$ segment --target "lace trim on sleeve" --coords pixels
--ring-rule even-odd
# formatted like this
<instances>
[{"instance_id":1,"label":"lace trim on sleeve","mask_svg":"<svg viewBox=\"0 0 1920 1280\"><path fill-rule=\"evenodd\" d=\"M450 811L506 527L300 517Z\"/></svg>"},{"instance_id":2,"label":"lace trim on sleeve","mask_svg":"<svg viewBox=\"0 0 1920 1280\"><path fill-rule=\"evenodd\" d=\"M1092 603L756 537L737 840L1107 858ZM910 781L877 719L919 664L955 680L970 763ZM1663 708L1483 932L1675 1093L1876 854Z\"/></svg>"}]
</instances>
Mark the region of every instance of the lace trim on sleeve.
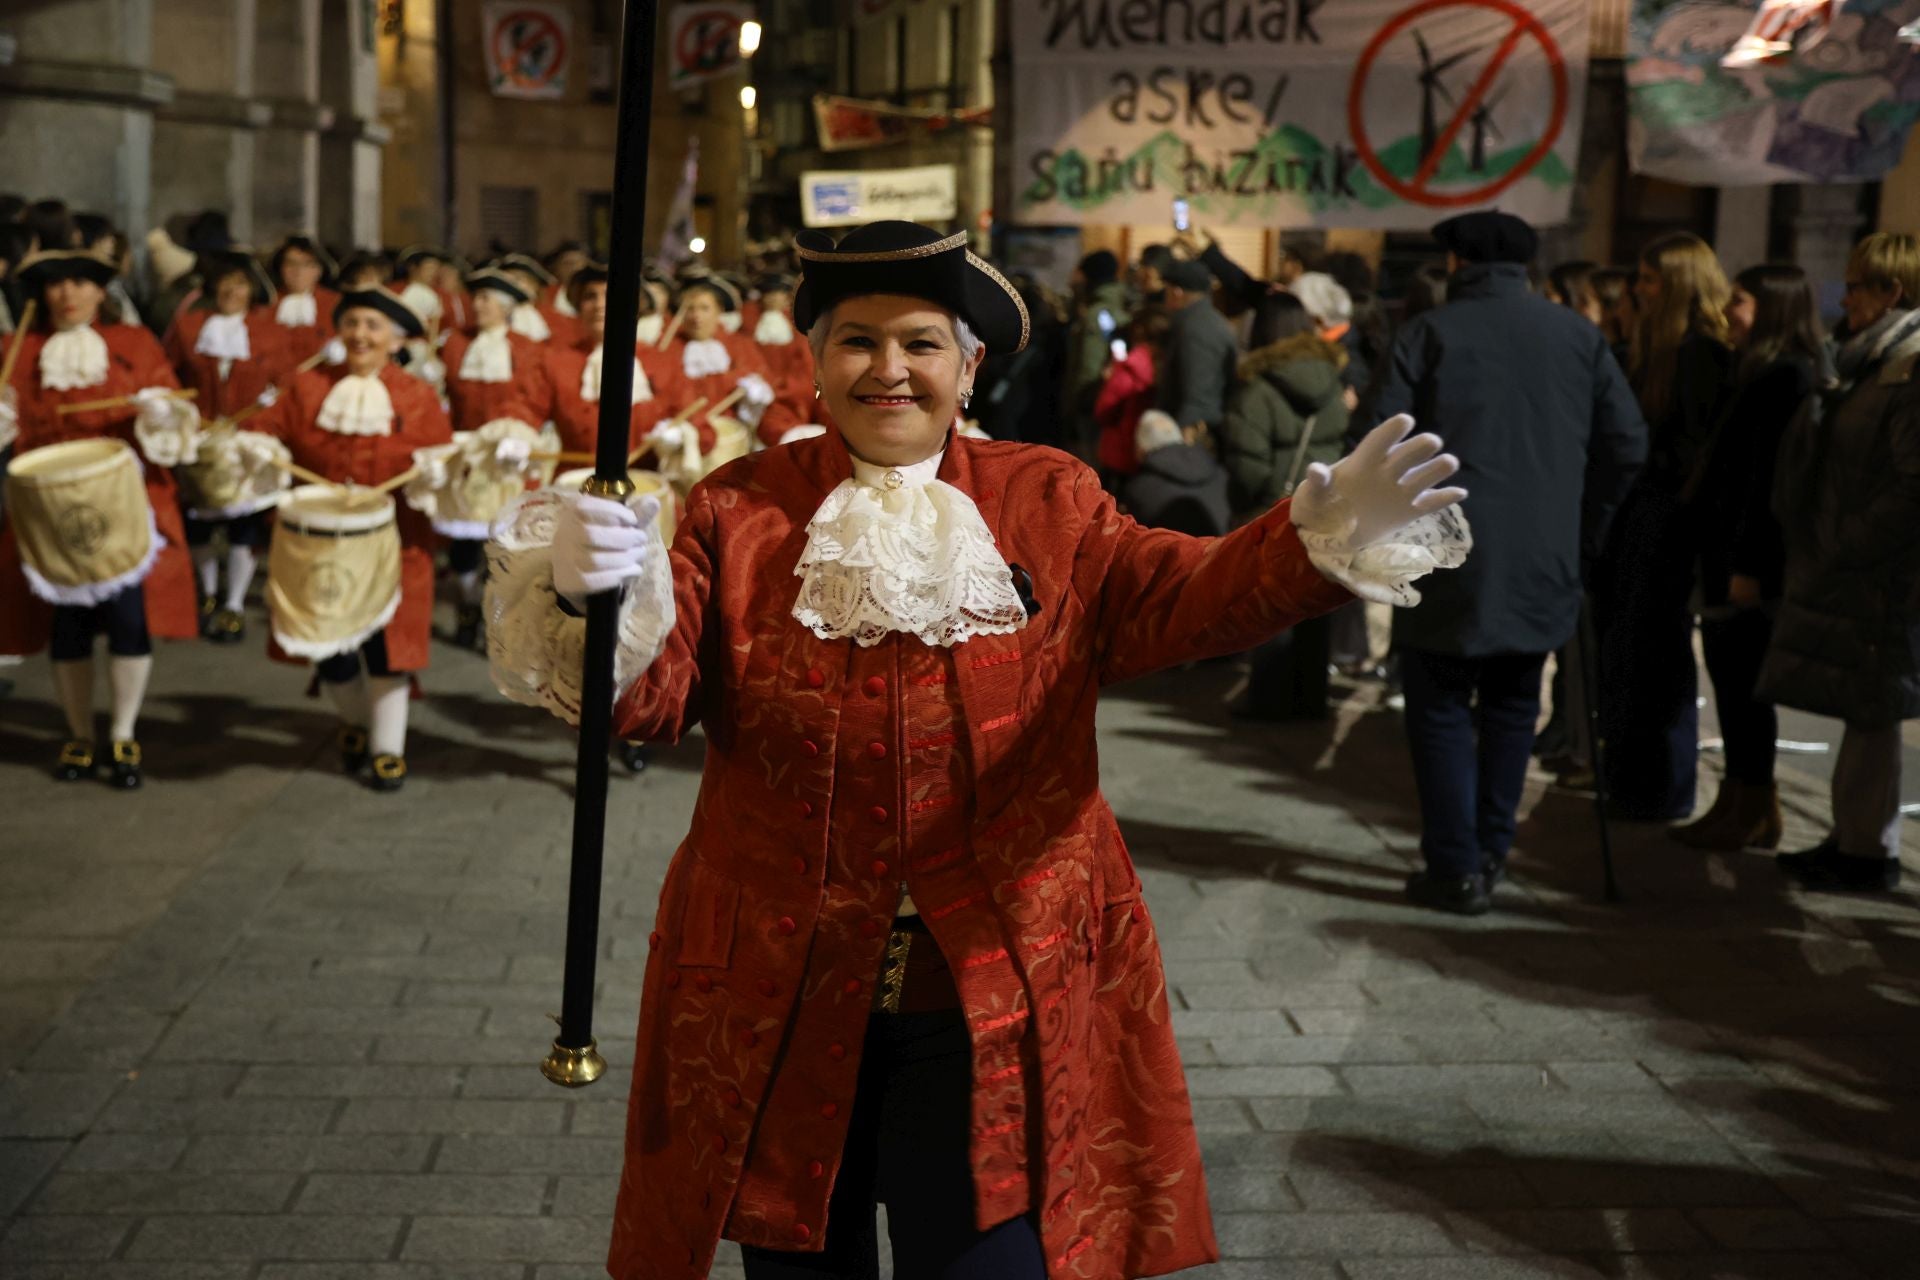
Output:
<instances>
[{"instance_id":1,"label":"lace trim on sleeve","mask_svg":"<svg viewBox=\"0 0 1920 1280\"><path fill-rule=\"evenodd\" d=\"M513 702L545 708L572 725L579 725L586 620L565 614L557 599L552 577L551 546L563 495L539 490L513 503L496 519L488 548L489 576L485 602L490 669L495 687ZM629 585L620 607L614 669L615 702L661 654L675 621L671 567L657 525L649 526L650 547L641 576Z\"/></svg>"},{"instance_id":2,"label":"lace trim on sleeve","mask_svg":"<svg viewBox=\"0 0 1920 1280\"><path fill-rule=\"evenodd\" d=\"M1379 542L1356 550L1348 549L1345 529L1336 534L1296 526L1312 563L1325 576L1370 601L1404 607L1418 605L1422 596L1410 584L1433 570L1454 568L1464 563L1473 546L1469 521L1457 505L1419 517Z\"/></svg>"}]
</instances>

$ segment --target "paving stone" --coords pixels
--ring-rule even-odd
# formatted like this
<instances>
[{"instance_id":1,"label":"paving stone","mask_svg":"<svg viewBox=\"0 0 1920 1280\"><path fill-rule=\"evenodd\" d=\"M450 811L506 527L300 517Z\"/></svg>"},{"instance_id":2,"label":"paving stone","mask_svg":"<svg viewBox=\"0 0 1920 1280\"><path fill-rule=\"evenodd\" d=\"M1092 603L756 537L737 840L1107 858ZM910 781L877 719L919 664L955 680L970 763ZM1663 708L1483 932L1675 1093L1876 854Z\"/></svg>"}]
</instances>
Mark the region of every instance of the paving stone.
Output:
<instances>
[{"instance_id":1,"label":"paving stone","mask_svg":"<svg viewBox=\"0 0 1920 1280\"><path fill-rule=\"evenodd\" d=\"M14 1261L0 1256L0 1280L250 1280L255 1266L248 1262L214 1263L105 1261L99 1262Z\"/></svg>"},{"instance_id":2,"label":"paving stone","mask_svg":"<svg viewBox=\"0 0 1920 1280\"><path fill-rule=\"evenodd\" d=\"M1666 1253L1701 1248L1707 1241L1678 1210L1654 1208L1626 1209L1598 1208L1589 1210L1547 1209L1475 1209L1472 1213L1450 1212L1444 1216L1449 1228L1474 1251L1503 1254L1544 1252L1561 1253Z\"/></svg>"},{"instance_id":3,"label":"paving stone","mask_svg":"<svg viewBox=\"0 0 1920 1280\"><path fill-rule=\"evenodd\" d=\"M327 1127L337 1106L333 1101L228 1099L146 1099L125 1096L109 1107L97 1125L104 1132L187 1134L238 1133L257 1134L318 1134Z\"/></svg>"},{"instance_id":4,"label":"paving stone","mask_svg":"<svg viewBox=\"0 0 1920 1280\"><path fill-rule=\"evenodd\" d=\"M1237 1258L1337 1258L1372 1255L1444 1254L1458 1249L1440 1222L1428 1215L1400 1213L1322 1213L1300 1212L1272 1214L1227 1214L1216 1217L1216 1232L1223 1256Z\"/></svg>"},{"instance_id":5,"label":"paving stone","mask_svg":"<svg viewBox=\"0 0 1920 1280\"><path fill-rule=\"evenodd\" d=\"M1219 1065L1241 1066L1411 1062L1420 1060L1419 1050L1402 1037L1387 1034L1357 1035L1294 1035L1267 1037L1216 1036L1208 1040Z\"/></svg>"},{"instance_id":6,"label":"paving stone","mask_svg":"<svg viewBox=\"0 0 1920 1280\"><path fill-rule=\"evenodd\" d=\"M290 1260L323 1259L382 1261L388 1259L404 1225L399 1217L290 1215L251 1217L205 1214L146 1218L123 1256L137 1260L159 1259L196 1261L269 1258Z\"/></svg>"},{"instance_id":7,"label":"paving stone","mask_svg":"<svg viewBox=\"0 0 1920 1280\"><path fill-rule=\"evenodd\" d=\"M15 1072L0 1076L0 1136L29 1139L77 1138L87 1131L125 1083L124 1072L74 1071L57 1073Z\"/></svg>"},{"instance_id":8,"label":"paving stone","mask_svg":"<svg viewBox=\"0 0 1920 1280\"><path fill-rule=\"evenodd\" d=\"M17 1217L0 1229L0 1258L10 1263L33 1261L87 1261L108 1259L114 1256L134 1225L134 1218L78 1217Z\"/></svg>"},{"instance_id":9,"label":"paving stone","mask_svg":"<svg viewBox=\"0 0 1920 1280\"><path fill-rule=\"evenodd\" d=\"M1301 1204L1310 1211L1327 1212L1509 1208L1530 1204L1534 1200L1524 1180L1512 1168L1497 1166L1482 1168L1402 1169L1391 1171L1294 1168L1286 1180Z\"/></svg>"},{"instance_id":10,"label":"paving stone","mask_svg":"<svg viewBox=\"0 0 1920 1280\"><path fill-rule=\"evenodd\" d=\"M428 1135L332 1135L310 1136L264 1135L237 1136L214 1135L195 1138L180 1166L188 1171L253 1170L381 1172L405 1173L425 1171L438 1139Z\"/></svg>"},{"instance_id":11,"label":"paving stone","mask_svg":"<svg viewBox=\"0 0 1920 1280\"><path fill-rule=\"evenodd\" d=\"M1302 1206L1286 1176L1275 1171L1221 1167L1205 1170L1210 1206L1215 1214L1254 1212L1264 1213L1298 1211Z\"/></svg>"},{"instance_id":12,"label":"paving stone","mask_svg":"<svg viewBox=\"0 0 1920 1280\"><path fill-rule=\"evenodd\" d=\"M405 1067L388 1065L313 1067L273 1065L249 1067L234 1092L238 1097L358 1098L362 1097L451 1098L460 1089L462 1074L459 1067Z\"/></svg>"},{"instance_id":13,"label":"paving stone","mask_svg":"<svg viewBox=\"0 0 1920 1280\"><path fill-rule=\"evenodd\" d=\"M175 1168L191 1141L184 1136L90 1133L74 1145L60 1165L66 1172L156 1172Z\"/></svg>"},{"instance_id":14,"label":"paving stone","mask_svg":"<svg viewBox=\"0 0 1920 1280\"><path fill-rule=\"evenodd\" d=\"M527 1269L523 1263L437 1263L305 1262L301 1263L266 1263L258 1272L259 1280L524 1280Z\"/></svg>"},{"instance_id":15,"label":"paving stone","mask_svg":"<svg viewBox=\"0 0 1920 1280\"><path fill-rule=\"evenodd\" d=\"M623 1143L619 1138L529 1138L486 1135L453 1135L444 1139L433 1166L433 1172L528 1173L570 1173L619 1172L622 1163Z\"/></svg>"},{"instance_id":16,"label":"paving stone","mask_svg":"<svg viewBox=\"0 0 1920 1280\"><path fill-rule=\"evenodd\" d=\"M76 1215L203 1213L276 1213L285 1208L297 1179L291 1173L246 1173L192 1174L164 1172L63 1172L50 1178L28 1207L33 1214Z\"/></svg>"},{"instance_id":17,"label":"paving stone","mask_svg":"<svg viewBox=\"0 0 1920 1280\"><path fill-rule=\"evenodd\" d=\"M1497 1096L1562 1091L1543 1065L1514 1063L1510 1064L1412 1065L1343 1065L1338 1076L1357 1096L1397 1096L1439 1094L1491 1094Z\"/></svg>"},{"instance_id":18,"label":"paving stone","mask_svg":"<svg viewBox=\"0 0 1920 1280\"><path fill-rule=\"evenodd\" d=\"M1194 1098L1222 1097L1315 1097L1341 1093L1340 1082L1331 1071L1315 1066L1292 1067L1237 1067L1197 1068L1186 1072L1189 1091Z\"/></svg>"},{"instance_id":19,"label":"paving stone","mask_svg":"<svg viewBox=\"0 0 1920 1280\"><path fill-rule=\"evenodd\" d=\"M527 1102L482 1100L378 1099L356 1099L348 1103L337 1122L336 1133L428 1133L534 1135L560 1133L567 1111L563 1102Z\"/></svg>"},{"instance_id":20,"label":"paving stone","mask_svg":"<svg viewBox=\"0 0 1920 1280\"><path fill-rule=\"evenodd\" d=\"M458 1217L415 1217L400 1256L409 1261L467 1260L545 1262L604 1262L608 1244L608 1225L601 1220L576 1218L493 1219Z\"/></svg>"},{"instance_id":21,"label":"paving stone","mask_svg":"<svg viewBox=\"0 0 1920 1280\"><path fill-rule=\"evenodd\" d=\"M307 1177L293 1211L303 1213L352 1214L393 1213L408 1215L437 1214L483 1215L539 1214L546 1196L548 1179L543 1175L452 1175L447 1173L394 1175L315 1173Z\"/></svg>"},{"instance_id":22,"label":"paving stone","mask_svg":"<svg viewBox=\"0 0 1920 1280\"><path fill-rule=\"evenodd\" d=\"M1187 1008L1196 1010L1365 1009L1373 1002L1358 984L1346 983L1293 984L1289 985L1248 983L1230 984L1194 984L1180 982L1177 988Z\"/></svg>"},{"instance_id":23,"label":"paving stone","mask_svg":"<svg viewBox=\"0 0 1920 1280\"><path fill-rule=\"evenodd\" d=\"M1692 1220L1716 1243L1747 1251L1780 1250L1818 1250L1832 1247L1837 1241L1819 1222L1792 1208L1746 1208L1700 1207L1691 1211ZM1920 1228L1916 1228L1912 1243L1920 1248Z\"/></svg>"},{"instance_id":24,"label":"paving stone","mask_svg":"<svg viewBox=\"0 0 1920 1280\"><path fill-rule=\"evenodd\" d=\"M11 1215L32 1195L48 1174L70 1152L71 1144L63 1141L0 1141L0 1221Z\"/></svg>"}]
</instances>

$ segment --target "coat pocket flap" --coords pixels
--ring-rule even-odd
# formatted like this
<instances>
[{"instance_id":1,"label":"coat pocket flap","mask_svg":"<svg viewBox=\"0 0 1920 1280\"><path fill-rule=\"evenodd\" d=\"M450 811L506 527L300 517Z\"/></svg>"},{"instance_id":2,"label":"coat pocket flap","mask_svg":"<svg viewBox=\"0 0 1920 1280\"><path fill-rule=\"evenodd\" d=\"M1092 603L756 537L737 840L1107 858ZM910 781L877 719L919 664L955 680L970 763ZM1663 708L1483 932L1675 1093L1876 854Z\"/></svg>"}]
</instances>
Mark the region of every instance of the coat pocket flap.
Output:
<instances>
[{"instance_id":1,"label":"coat pocket flap","mask_svg":"<svg viewBox=\"0 0 1920 1280\"><path fill-rule=\"evenodd\" d=\"M740 886L736 880L696 859L691 863L687 903L680 931L679 964L692 966L725 967L729 965L739 903Z\"/></svg>"}]
</instances>

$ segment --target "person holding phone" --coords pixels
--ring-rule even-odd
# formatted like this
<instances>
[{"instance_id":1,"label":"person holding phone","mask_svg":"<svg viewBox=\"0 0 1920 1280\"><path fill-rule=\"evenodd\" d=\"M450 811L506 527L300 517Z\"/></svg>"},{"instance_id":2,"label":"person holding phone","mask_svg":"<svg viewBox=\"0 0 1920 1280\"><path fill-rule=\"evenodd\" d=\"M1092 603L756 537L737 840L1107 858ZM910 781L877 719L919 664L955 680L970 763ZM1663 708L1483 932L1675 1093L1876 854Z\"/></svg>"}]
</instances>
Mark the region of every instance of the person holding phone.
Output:
<instances>
[{"instance_id":1,"label":"person holding phone","mask_svg":"<svg viewBox=\"0 0 1920 1280\"><path fill-rule=\"evenodd\" d=\"M1111 346L1116 339L1123 339L1132 313L1127 289L1120 277L1120 262L1115 254L1105 249L1086 254L1076 269L1072 281L1077 310L1068 336L1067 383L1071 421L1070 451L1085 457L1094 456L1100 427L1094 407L1105 382L1110 362L1119 358Z\"/></svg>"},{"instance_id":2,"label":"person holding phone","mask_svg":"<svg viewBox=\"0 0 1920 1280\"><path fill-rule=\"evenodd\" d=\"M1166 360L1158 376L1158 407L1172 415L1183 430L1202 428L1216 436L1224 420L1227 395L1235 381L1239 352L1235 332L1211 301L1211 277L1204 265L1196 261L1174 261L1164 269L1165 305L1171 319Z\"/></svg>"}]
</instances>

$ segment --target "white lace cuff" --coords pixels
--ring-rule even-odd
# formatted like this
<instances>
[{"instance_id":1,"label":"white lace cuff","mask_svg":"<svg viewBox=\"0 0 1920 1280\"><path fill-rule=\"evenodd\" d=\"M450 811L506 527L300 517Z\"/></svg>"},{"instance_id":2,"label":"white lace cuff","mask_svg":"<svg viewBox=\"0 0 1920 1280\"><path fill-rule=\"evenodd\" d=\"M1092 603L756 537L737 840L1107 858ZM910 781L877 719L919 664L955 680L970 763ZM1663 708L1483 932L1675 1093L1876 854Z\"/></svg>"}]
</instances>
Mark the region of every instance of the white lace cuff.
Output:
<instances>
[{"instance_id":1,"label":"white lace cuff","mask_svg":"<svg viewBox=\"0 0 1920 1280\"><path fill-rule=\"evenodd\" d=\"M163 389L144 389L136 398L137 414L134 426L135 438L145 459L156 467L171 467L192 464L197 460L201 433L201 417L192 401L170 395Z\"/></svg>"},{"instance_id":2,"label":"white lace cuff","mask_svg":"<svg viewBox=\"0 0 1920 1280\"><path fill-rule=\"evenodd\" d=\"M770 383L761 374L745 374L736 384L744 394L741 400L734 406L734 416L750 427L757 427L767 408L774 402L776 395Z\"/></svg>"},{"instance_id":3,"label":"white lace cuff","mask_svg":"<svg viewBox=\"0 0 1920 1280\"><path fill-rule=\"evenodd\" d=\"M1417 606L1422 596L1410 583L1434 570L1459 567L1472 549L1472 536L1466 516L1457 505L1419 517L1382 540L1356 550L1347 547L1347 532L1317 531L1294 522L1312 563L1324 576L1343 585L1363 599L1403 607Z\"/></svg>"},{"instance_id":4,"label":"white lace cuff","mask_svg":"<svg viewBox=\"0 0 1920 1280\"><path fill-rule=\"evenodd\" d=\"M543 489L516 500L496 519L488 547L489 573L485 599L490 666L494 685L511 701L546 708L575 727L579 721L586 623L560 608L552 577L551 545L564 495ZM620 606L614 668L615 702L661 654L675 621L671 566L656 523L648 528L650 543L641 576L629 584Z\"/></svg>"}]
</instances>

